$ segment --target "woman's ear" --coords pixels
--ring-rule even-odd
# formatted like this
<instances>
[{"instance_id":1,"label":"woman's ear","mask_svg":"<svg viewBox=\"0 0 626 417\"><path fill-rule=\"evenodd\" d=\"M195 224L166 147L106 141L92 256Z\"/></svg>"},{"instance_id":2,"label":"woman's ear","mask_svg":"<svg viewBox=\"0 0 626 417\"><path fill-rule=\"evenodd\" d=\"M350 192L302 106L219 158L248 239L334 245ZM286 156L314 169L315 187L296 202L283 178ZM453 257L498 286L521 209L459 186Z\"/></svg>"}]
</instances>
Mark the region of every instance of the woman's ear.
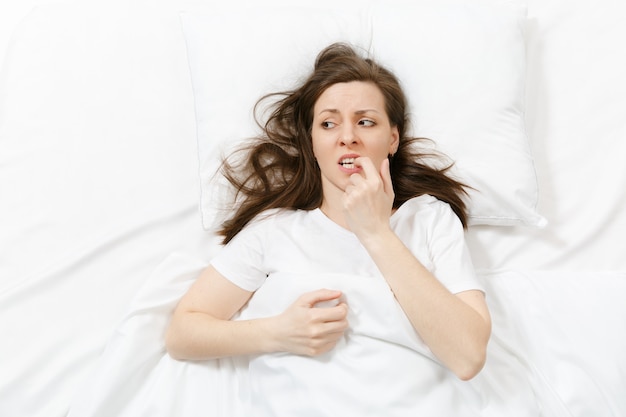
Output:
<instances>
[{"instance_id":1,"label":"woman's ear","mask_svg":"<svg viewBox=\"0 0 626 417\"><path fill-rule=\"evenodd\" d=\"M399 146L399 132L397 126L393 126L391 130L391 140L390 144L389 153L390 155L394 155L397 151Z\"/></svg>"}]
</instances>

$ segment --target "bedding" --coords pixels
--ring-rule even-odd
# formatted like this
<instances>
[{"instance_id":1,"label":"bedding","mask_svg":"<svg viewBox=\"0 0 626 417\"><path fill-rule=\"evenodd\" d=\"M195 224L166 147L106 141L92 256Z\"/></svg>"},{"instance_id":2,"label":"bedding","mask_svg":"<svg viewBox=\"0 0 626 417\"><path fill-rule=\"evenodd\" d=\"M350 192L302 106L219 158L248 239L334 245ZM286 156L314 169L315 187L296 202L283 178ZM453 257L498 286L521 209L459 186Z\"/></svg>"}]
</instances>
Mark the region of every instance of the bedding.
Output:
<instances>
[{"instance_id":1,"label":"bedding","mask_svg":"<svg viewBox=\"0 0 626 417\"><path fill-rule=\"evenodd\" d=\"M322 409L320 414L312 411L310 415L331 415L354 416L375 415L399 416L436 414L462 416L478 416L481 407L479 393L468 384L464 384L441 366L431 366L436 359L419 338L385 282L371 277L343 273L331 274L295 274L283 272L271 275L250 301L240 318L265 317L281 313L301 294L321 288L337 288L344 294L350 307L347 320L351 323L349 331L333 350L316 358L278 353L251 357L248 369L249 404L246 415L254 414L260 416L299 415L298 411ZM342 381L335 388L327 389L334 382ZM463 406L456 400L460 397L464 399ZM430 401L415 400L426 396ZM407 378L411 373L420 377Z\"/></svg>"},{"instance_id":2,"label":"bedding","mask_svg":"<svg viewBox=\"0 0 626 417\"><path fill-rule=\"evenodd\" d=\"M190 21L234 14L232 4L215 5L198 0L59 1L11 0L0 3L0 335L0 415L39 417L129 415L240 416L247 365L237 360L200 363L177 362L166 356L161 339L168 317L177 301L219 247L206 227L206 175L202 170L209 142L203 142L197 70L223 71L226 51L212 50L213 57L194 53L189 37ZM241 1L242 19L219 21L214 28L197 27L193 30L242 44L245 38L229 36L251 26L256 40L278 38L256 17L280 24L280 18L270 16L271 6L291 8L291 17L306 11L314 22L326 14L325 27L356 39L364 35L368 49L393 61L396 51L429 48L424 31L448 47L461 32L466 34L462 61L443 53L437 59L450 63L449 78L460 65L473 74L472 80L491 86L473 95L497 106L480 127L497 127L511 142L478 149L449 148L446 152L475 152L476 161L490 161L488 182L498 199L484 201L527 221L472 225L466 233L473 260L486 289L494 324L486 367L469 385L481 394L482 416L626 416L625 308L622 295L626 293L626 170L623 161L626 150L626 65L621 40L626 38L626 6L619 0L530 0L522 2L499 0L462 3L447 0L440 3L417 2L432 18L418 27L409 27L413 2L398 2L398 15L378 1L368 2L369 12L350 15L351 2L342 2L330 19L331 1L315 2L324 13L277 1L260 11L255 2ZM227 58L248 77L260 72L262 65L250 67L242 49ZM410 31L415 37L385 39L376 29L393 19L395 32ZM434 118L429 121L433 138L459 128ZM414 102L422 124L428 120L428 110L418 101ZM305 57L308 42L295 53L276 58ZM443 18L452 11L458 26L441 34L453 24ZM459 173L472 171L474 165L458 162ZM226 129L220 119L203 128ZM473 58L491 51L492 58L475 62ZM493 92L493 82L510 87ZM457 115L460 124L473 108ZM414 86L424 92L437 84ZM497 28L502 37L485 36ZM454 119L450 107L443 120ZM445 97L464 93L450 89Z\"/></svg>"},{"instance_id":3,"label":"bedding","mask_svg":"<svg viewBox=\"0 0 626 417\"><path fill-rule=\"evenodd\" d=\"M308 71L318 52L333 41L350 42L388 65L399 77L404 86L412 112L413 134L434 139L439 149L455 160L454 175L472 187L468 203L470 224L545 226L545 220L537 211L537 182L524 124L525 45L524 40L526 11L522 4L510 2L447 0L439 2L426 1L360 2L350 9L336 8L330 13L315 3L301 3L296 7L271 3L249 6L243 12L237 2L206 13L184 13L182 17L193 85L198 127L198 144L202 187L201 205L204 225L209 229L222 218L219 214L221 184L214 177L221 154L233 144L258 133L252 110L257 99L266 93L291 89ZM256 68L251 72L248 65L225 65L239 58ZM264 37L252 37L247 34L265 32ZM248 28L249 32L241 32L240 26Z\"/></svg>"}]
</instances>

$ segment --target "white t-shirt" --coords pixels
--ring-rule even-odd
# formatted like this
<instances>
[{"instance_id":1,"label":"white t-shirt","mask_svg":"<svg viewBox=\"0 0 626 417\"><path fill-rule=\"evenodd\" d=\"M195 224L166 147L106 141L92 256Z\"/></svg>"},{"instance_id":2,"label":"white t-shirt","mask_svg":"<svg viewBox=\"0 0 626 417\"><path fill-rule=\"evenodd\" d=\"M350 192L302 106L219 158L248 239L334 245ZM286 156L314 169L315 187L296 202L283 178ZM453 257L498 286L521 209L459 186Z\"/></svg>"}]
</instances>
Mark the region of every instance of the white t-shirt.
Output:
<instances>
[{"instance_id":1,"label":"white t-shirt","mask_svg":"<svg viewBox=\"0 0 626 417\"><path fill-rule=\"evenodd\" d=\"M250 358L248 386L251 411L255 416L393 416L418 415L441 416L474 416L479 397L441 365L414 330L377 267L355 235L332 221L317 209L312 211L294 210L271 210L261 215L232 239L211 263L225 277L241 288L256 292L238 318L257 318L280 314L303 293L321 288L340 289L349 308L348 319L350 328L334 349L319 357L308 357L284 353L259 355ZM477 279L465 243L462 225L449 206L431 196L425 195L408 200L389 219L393 230L418 259L453 293L482 288Z\"/></svg>"}]
</instances>

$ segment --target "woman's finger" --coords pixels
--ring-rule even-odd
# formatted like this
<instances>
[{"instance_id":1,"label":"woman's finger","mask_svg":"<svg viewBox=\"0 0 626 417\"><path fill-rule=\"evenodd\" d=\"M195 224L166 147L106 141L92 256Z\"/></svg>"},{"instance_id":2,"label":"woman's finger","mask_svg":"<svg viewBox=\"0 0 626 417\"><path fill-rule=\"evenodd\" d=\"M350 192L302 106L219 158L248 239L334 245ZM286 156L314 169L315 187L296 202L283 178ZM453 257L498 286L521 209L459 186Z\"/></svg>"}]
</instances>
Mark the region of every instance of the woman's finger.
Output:
<instances>
[{"instance_id":1,"label":"woman's finger","mask_svg":"<svg viewBox=\"0 0 626 417\"><path fill-rule=\"evenodd\" d=\"M336 290L324 289L316 290L302 294L298 299L299 304L304 305L310 307L314 307L317 303L324 302L337 299L342 295L341 291Z\"/></svg>"},{"instance_id":2,"label":"woman's finger","mask_svg":"<svg viewBox=\"0 0 626 417\"><path fill-rule=\"evenodd\" d=\"M376 168L370 158L366 157L360 157L355 159L355 165L362 167L363 176L366 180L370 180L379 178L379 174Z\"/></svg>"},{"instance_id":3,"label":"woman's finger","mask_svg":"<svg viewBox=\"0 0 626 417\"><path fill-rule=\"evenodd\" d=\"M341 303L331 307L318 307L321 311L318 312L319 316L318 317L320 321L325 322L334 322L342 320L346 318L348 311L347 305L345 303Z\"/></svg>"},{"instance_id":4,"label":"woman's finger","mask_svg":"<svg viewBox=\"0 0 626 417\"><path fill-rule=\"evenodd\" d=\"M383 182L384 190L385 194L393 197L394 193L393 189L393 185L390 172L390 163L388 159L385 159L381 164L380 172L380 176Z\"/></svg>"}]
</instances>

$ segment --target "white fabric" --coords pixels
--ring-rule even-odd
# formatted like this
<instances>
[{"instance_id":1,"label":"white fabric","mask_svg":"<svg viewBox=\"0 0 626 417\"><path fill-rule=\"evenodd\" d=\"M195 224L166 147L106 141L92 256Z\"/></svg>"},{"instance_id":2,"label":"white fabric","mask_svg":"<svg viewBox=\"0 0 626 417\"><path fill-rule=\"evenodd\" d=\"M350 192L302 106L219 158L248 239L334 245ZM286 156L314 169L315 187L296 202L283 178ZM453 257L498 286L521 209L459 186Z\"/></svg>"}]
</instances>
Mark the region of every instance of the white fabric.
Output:
<instances>
[{"instance_id":1,"label":"white fabric","mask_svg":"<svg viewBox=\"0 0 626 417\"><path fill-rule=\"evenodd\" d=\"M127 313L111 337L102 356L77 388L68 417L169 417L174 415L181 417L241 417L259 414L266 403L255 403L254 414L249 410L250 388L247 373L248 362L242 359L199 362L174 361L165 353L163 335L171 313L180 298L208 262L204 253L210 247L205 239L199 239L197 243L171 255L152 273L130 305ZM568 417L549 383L518 345L522 340L512 324L520 320L519 312L506 310L507 305L517 306L510 298L526 299L535 295L531 285L514 286L524 291L515 293L504 289L503 285L489 285L490 296L503 302L504 306L492 303L492 307L501 319L495 322L494 337L489 347L489 357L483 373L468 383L451 382L459 393L473 397L474 405L482 408L481 417L499 417L506 415L517 417ZM384 288L371 281L364 283L347 275L321 277L326 281L344 279L344 287L358 287L359 291L348 302L357 307L364 301L368 302L366 314L374 315L368 331L409 345L414 342L407 329L408 324L387 296L382 303L380 293ZM247 314L260 307L272 309L272 303L285 304L293 294L285 292L284 276L259 289L260 296ZM364 360L350 365L371 371L381 363L367 360L374 355L367 348L366 336L358 332L364 327L357 322L352 338L359 357ZM405 368L395 373L401 375L374 397L395 396L395 389L407 389L406 382L410 377ZM346 395L358 395L355 385L346 382L337 386L337 390L347 390ZM311 281L302 280L291 291L305 290L310 287ZM405 405L399 404L384 414L391 415ZM354 375L341 375L340 381L351 381ZM329 384L331 375L315 382ZM508 277L504 276L495 283L505 284ZM271 304L261 298L271 295ZM274 284L280 286L280 291L273 291ZM472 412L465 408L458 415ZM399 355L406 354L397 346ZM527 324L537 326L540 322Z\"/></svg>"},{"instance_id":2,"label":"white fabric","mask_svg":"<svg viewBox=\"0 0 626 417\"><path fill-rule=\"evenodd\" d=\"M521 375L510 370L525 368L523 374L532 387L538 409L535 415L548 417L559 416L588 416L621 417L626 409L626 358L624 354L626 343L623 331L626 327L626 313L622 299L626 289L626 272L603 272L510 271L484 275L493 322L493 335L487 367L481 377L502 385L494 390L486 390L498 404L498 392L511 394L527 392L504 388ZM506 366L500 369L502 349L507 349ZM518 379L515 386L524 387Z\"/></svg>"},{"instance_id":3,"label":"white fabric","mask_svg":"<svg viewBox=\"0 0 626 417\"><path fill-rule=\"evenodd\" d=\"M527 27L527 55L528 77L526 85L527 126L538 174L540 194L538 209L548 219L549 227L533 231L516 228L507 231L481 227L469 228L468 240L477 269L484 271L626 271L626 166L624 162L626 153L626 79L626 54L620 53L622 40L626 38L626 27L623 23L626 12L626 3L619 0L602 0L597 2L585 0L530 0Z\"/></svg>"},{"instance_id":4,"label":"white fabric","mask_svg":"<svg viewBox=\"0 0 626 417\"><path fill-rule=\"evenodd\" d=\"M253 136L256 127L252 112L256 100L265 94L290 88L309 70L319 50L339 39L367 48L369 16L362 7L344 9L334 1L330 8L316 2L309 1L279 5L271 2L251 2L243 6L241 2L231 2L203 13L182 13L181 20L186 42L195 103L201 192L200 208L205 229L211 229L222 219L219 215L222 192L219 181L214 180L215 172L224 153L242 140ZM246 35L250 33L263 33L262 37Z\"/></svg>"},{"instance_id":5,"label":"white fabric","mask_svg":"<svg viewBox=\"0 0 626 417\"><path fill-rule=\"evenodd\" d=\"M488 359L483 371L464 388L472 393L479 393L482 417L564 417L594 415L618 417L626 404L622 395L626 373L626 364L622 358L623 343L620 333L613 330L626 326L626 318L619 304L605 302L626 289L626 275L616 274L534 272L530 273L502 273L485 276L489 305L494 319ZM234 417L252 415L243 405L248 399L245 362L224 360L193 363L173 360L164 352L163 335L170 314L180 297L207 263L206 258L196 255L206 249L206 242L200 241L200 246L191 251L176 253L166 259L151 275L130 305L129 311L114 333L96 367L87 376L77 389L69 417L134 417L138 416L165 417L169 416L194 417L209 415L217 417ZM372 297L378 297L374 307L368 304L368 312L379 313L377 331L390 335L389 322L398 318L397 311L378 302L381 296L371 293L381 290L370 284L357 284ZM270 295L277 304L287 303L292 294L282 294L286 276L267 284L280 286L281 291L270 290L261 296ZM342 275L348 286L354 285L353 277ZM302 291L310 287L310 282L300 281ZM601 367L603 356L613 359ZM585 297L590 292L598 293L598 298ZM573 315L570 305L581 307ZM594 322L597 317L606 318L601 322ZM270 304L258 298L266 308ZM407 379L405 371L399 382ZM363 335L353 335L358 341ZM336 281L337 277L322 278ZM354 366L368 366L360 362Z\"/></svg>"},{"instance_id":6,"label":"white fabric","mask_svg":"<svg viewBox=\"0 0 626 417\"><path fill-rule=\"evenodd\" d=\"M200 246L187 251L179 251L171 254L158 266L132 301L126 315L109 340L100 360L75 394L68 417L155 417L159 416L200 417L204 416L225 417L240 416L240 403L237 397L237 369L242 367L233 361L186 362L173 360L165 351L163 337L170 316L180 298L207 264L206 258L197 254L210 249L205 240L200 240ZM243 369L248 365L244 362Z\"/></svg>"},{"instance_id":7,"label":"white fabric","mask_svg":"<svg viewBox=\"0 0 626 417\"><path fill-rule=\"evenodd\" d=\"M264 317L281 313L301 294L321 288L329 288L341 290L349 307L348 319L350 327L338 344L327 354L311 357L282 353L270 354L251 357L248 372L250 391L250 403L247 414L261 417L284 416L330 417L339 415L348 417L371 416L447 415L462 416L480 416L481 396L469 384L459 381L457 377L438 362L417 335L386 283L373 277L343 274L319 274L280 272L270 275L264 284L254 295L241 316L242 319Z\"/></svg>"},{"instance_id":8,"label":"white fabric","mask_svg":"<svg viewBox=\"0 0 626 417\"><path fill-rule=\"evenodd\" d=\"M198 231L197 157L191 89L177 10L167 10L157 1L148 10L135 2L61 2L33 7L43 1L18 0L16 10L25 10L13 24L0 28L15 27L8 39L2 38L3 66L0 70L0 335L0 416L58 417L66 415L73 397L101 355L105 345L139 287L161 261ZM1 0L0 20L11 16L12 1Z\"/></svg>"},{"instance_id":9,"label":"white fabric","mask_svg":"<svg viewBox=\"0 0 626 417\"><path fill-rule=\"evenodd\" d=\"M140 388L146 405L167 405L163 416L210 415L212 405L202 401L207 376L164 358L163 348L148 348L150 343L162 343L163 317L175 303L176 296L195 279L191 270L209 262L211 244L200 244L192 257L174 256L168 259L187 277L178 279L174 267L154 269L173 251L200 234L193 97L179 16L180 9L205 11L216 3L198 0L2 0L0 8L0 292L0 416L65 417L71 405L106 395L110 401L125 388L131 398ZM626 215L626 118L626 57L623 53L625 3L621 0L528 0L527 43L526 122L539 182L539 210L550 222L544 229L471 226L467 234L474 264L482 271L495 326L486 368L471 384L482 392L486 416L561 417L621 417L626 415L626 366L624 362L626 317L623 299L626 292ZM235 21L232 29L264 39L269 26L251 32ZM234 63L253 72L258 65L235 55ZM118 323L124 317L131 321L140 306L145 315L132 326ZM121 401L109 413L104 403L100 416L115 416ZM109 378L96 378L102 369L110 369ZM322 0L315 3L322 8L338 2ZM119 326L133 331L112 333ZM136 367L137 358L150 366ZM149 380L148 371L162 376Z\"/></svg>"},{"instance_id":10,"label":"white fabric","mask_svg":"<svg viewBox=\"0 0 626 417\"><path fill-rule=\"evenodd\" d=\"M472 393L468 384L461 384L453 373L443 367L416 333L380 272L354 234L336 224L318 209L311 211L272 211L242 230L211 262L220 273L237 285L255 292L240 318L255 318L279 315L303 293L322 288L339 289L349 308L348 320L351 327L330 353L313 358L284 353L252 356L248 373L250 384L250 413L259 416L343 416L384 415L395 416L418 415L444 415L467 416L477 415L480 406L477 393ZM415 256L453 292L482 288L476 279L465 243L461 223L448 205L427 194L407 201L391 216L391 226ZM336 385L328 381L342 381Z\"/></svg>"},{"instance_id":11,"label":"white fabric","mask_svg":"<svg viewBox=\"0 0 626 417\"><path fill-rule=\"evenodd\" d=\"M259 133L251 116L255 101L267 93L291 89L310 72L317 53L331 42L341 41L350 42L391 68L405 85L416 135L428 136L456 161L455 175L475 188L469 201L469 224L544 226L546 221L537 211L537 181L524 125L525 33L525 8L515 1L469 0L430 1L426 0L364 1L351 0L326 6L318 1L291 3L279 1L245 4L240 1L230 2L202 13L185 13L181 16L186 42L194 92L202 188L201 205L204 226L210 230L214 225L219 184L211 184L223 148Z\"/></svg>"},{"instance_id":12,"label":"white fabric","mask_svg":"<svg viewBox=\"0 0 626 417\"><path fill-rule=\"evenodd\" d=\"M354 234L338 225L324 215L319 208L311 211L297 210L270 211L262 214L232 239L211 263L222 275L240 287L253 292L263 285L266 278L274 273L292 273L328 274L339 273L384 279L365 249ZM464 238L464 232L460 221L447 204L429 195L424 195L407 201L391 217L390 222L392 229L428 270L453 293L482 288L476 278Z\"/></svg>"},{"instance_id":13,"label":"white fabric","mask_svg":"<svg viewBox=\"0 0 626 417\"><path fill-rule=\"evenodd\" d=\"M432 138L455 163L452 172L473 188L469 194L469 224L545 226L545 220L536 210L538 195L536 172L526 133L524 96L526 71L526 5L517 1L501 2L490 0L449 0L427 1L399 0L392 2L378 0L371 11L373 32L372 47L374 56L389 65L403 83L411 104L415 135Z\"/></svg>"}]
</instances>

